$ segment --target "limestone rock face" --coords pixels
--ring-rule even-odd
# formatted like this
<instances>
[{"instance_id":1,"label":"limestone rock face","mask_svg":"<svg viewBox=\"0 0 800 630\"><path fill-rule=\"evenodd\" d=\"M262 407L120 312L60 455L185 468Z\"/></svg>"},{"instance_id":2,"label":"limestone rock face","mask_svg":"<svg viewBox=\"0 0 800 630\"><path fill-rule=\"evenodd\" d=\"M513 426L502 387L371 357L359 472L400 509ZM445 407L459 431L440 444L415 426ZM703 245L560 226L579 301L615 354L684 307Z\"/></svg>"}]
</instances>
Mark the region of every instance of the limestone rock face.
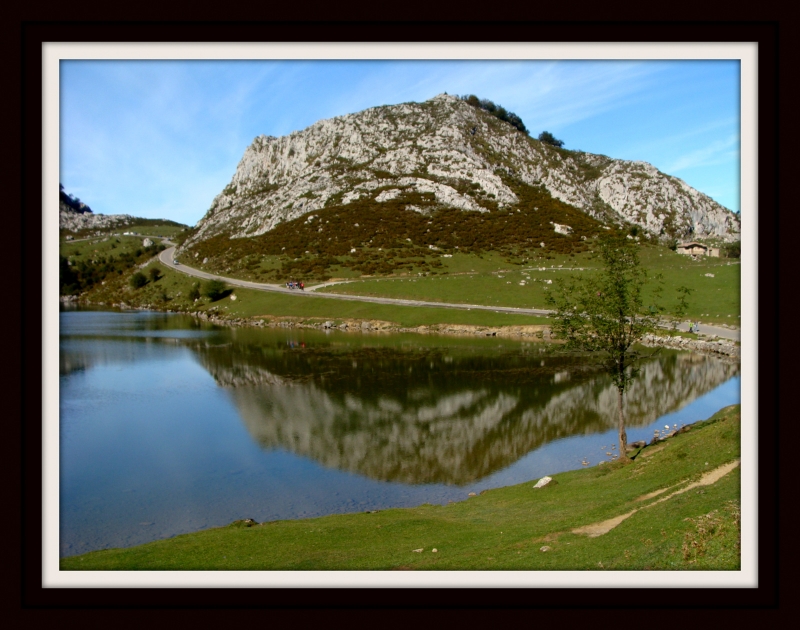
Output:
<instances>
[{"instance_id":1,"label":"limestone rock face","mask_svg":"<svg viewBox=\"0 0 800 630\"><path fill-rule=\"evenodd\" d=\"M442 94L425 102L376 107L361 112L321 121L303 130L282 137L260 136L247 148L229 185L217 196L187 245L221 233L235 238L263 234L281 223L312 214L328 206L348 204L360 199L378 204L408 192L432 195L439 206L486 213L491 207L510 208L519 200L507 182L510 176L528 185L543 185L554 197L604 221L632 223L655 235L673 234L679 238L718 238L729 242L740 238L740 222L738 216L677 178L664 174L645 162L617 160L604 156L558 149L530 137L511 126L453 96ZM409 203L405 209L422 211Z\"/></svg>"}]
</instances>

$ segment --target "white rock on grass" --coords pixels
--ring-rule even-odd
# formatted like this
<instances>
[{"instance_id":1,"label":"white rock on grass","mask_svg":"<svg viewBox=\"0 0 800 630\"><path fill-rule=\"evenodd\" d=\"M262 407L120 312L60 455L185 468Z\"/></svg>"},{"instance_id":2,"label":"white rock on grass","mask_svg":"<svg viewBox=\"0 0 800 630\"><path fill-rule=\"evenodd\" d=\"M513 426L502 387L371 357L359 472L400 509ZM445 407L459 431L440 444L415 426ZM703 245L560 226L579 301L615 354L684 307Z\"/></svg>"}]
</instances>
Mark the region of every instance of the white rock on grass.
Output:
<instances>
[{"instance_id":1,"label":"white rock on grass","mask_svg":"<svg viewBox=\"0 0 800 630\"><path fill-rule=\"evenodd\" d=\"M547 476L541 478L534 487L535 488L539 488L543 487L547 485L553 481L551 477Z\"/></svg>"}]
</instances>

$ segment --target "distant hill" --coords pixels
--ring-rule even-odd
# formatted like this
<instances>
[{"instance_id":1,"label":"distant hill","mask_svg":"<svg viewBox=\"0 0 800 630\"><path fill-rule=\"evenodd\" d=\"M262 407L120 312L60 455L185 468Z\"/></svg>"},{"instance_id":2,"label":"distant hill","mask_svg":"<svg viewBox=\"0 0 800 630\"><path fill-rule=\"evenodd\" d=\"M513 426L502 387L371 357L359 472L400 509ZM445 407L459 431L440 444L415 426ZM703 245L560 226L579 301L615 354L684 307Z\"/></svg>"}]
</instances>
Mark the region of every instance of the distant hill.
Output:
<instances>
[{"instance_id":1,"label":"distant hill","mask_svg":"<svg viewBox=\"0 0 800 630\"><path fill-rule=\"evenodd\" d=\"M129 225L135 221L134 217L127 215L112 215L94 214L90 207L77 198L65 192L64 187L60 183L59 225L60 229L72 232L78 232L89 229L101 229Z\"/></svg>"},{"instance_id":2,"label":"distant hill","mask_svg":"<svg viewBox=\"0 0 800 630\"><path fill-rule=\"evenodd\" d=\"M179 227L186 227L179 223L164 219L144 219L125 214L112 215L94 214L89 206L77 198L65 192L64 186L60 184L59 223L60 230L75 233L87 230L99 230L132 225L147 225L164 224Z\"/></svg>"},{"instance_id":3,"label":"distant hill","mask_svg":"<svg viewBox=\"0 0 800 630\"><path fill-rule=\"evenodd\" d=\"M91 208L80 200L66 193L62 184L60 184L60 210L67 212L72 212L80 214L88 213L92 213Z\"/></svg>"}]
</instances>

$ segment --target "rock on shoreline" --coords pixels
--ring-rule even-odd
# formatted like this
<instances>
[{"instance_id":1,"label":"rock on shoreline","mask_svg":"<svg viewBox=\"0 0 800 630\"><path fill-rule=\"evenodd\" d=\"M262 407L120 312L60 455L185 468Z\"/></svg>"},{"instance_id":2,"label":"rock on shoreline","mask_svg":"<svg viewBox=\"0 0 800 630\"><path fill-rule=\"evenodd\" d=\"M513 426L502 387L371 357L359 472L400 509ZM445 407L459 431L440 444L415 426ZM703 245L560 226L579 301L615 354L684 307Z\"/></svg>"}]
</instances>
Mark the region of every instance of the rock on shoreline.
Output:
<instances>
[{"instance_id":1,"label":"rock on shoreline","mask_svg":"<svg viewBox=\"0 0 800 630\"><path fill-rule=\"evenodd\" d=\"M731 340L717 339L694 339L682 337L661 337L653 335L647 335L643 341L643 345L653 347L664 347L691 351L705 354L709 354L734 359L739 362L741 356L741 347Z\"/></svg>"}]
</instances>

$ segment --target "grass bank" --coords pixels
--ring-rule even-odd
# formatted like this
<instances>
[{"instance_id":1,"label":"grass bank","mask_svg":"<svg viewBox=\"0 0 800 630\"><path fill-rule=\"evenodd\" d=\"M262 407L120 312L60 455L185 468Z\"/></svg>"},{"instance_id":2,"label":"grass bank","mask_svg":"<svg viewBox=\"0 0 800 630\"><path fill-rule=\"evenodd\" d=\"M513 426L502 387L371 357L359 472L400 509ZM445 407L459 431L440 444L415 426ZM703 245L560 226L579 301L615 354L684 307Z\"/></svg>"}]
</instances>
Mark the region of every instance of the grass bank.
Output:
<instances>
[{"instance_id":1,"label":"grass bank","mask_svg":"<svg viewBox=\"0 0 800 630\"><path fill-rule=\"evenodd\" d=\"M487 491L458 503L256 524L246 521L130 548L107 550L61 559L61 570L692 570L738 570L740 566L739 482L740 406L727 407L705 421L693 425L689 431L642 450L628 466L618 462L552 475L555 483L535 490L534 481ZM601 535L580 534L582 529L626 515L630 515ZM712 483L708 472L728 470Z\"/></svg>"}]
</instances>

